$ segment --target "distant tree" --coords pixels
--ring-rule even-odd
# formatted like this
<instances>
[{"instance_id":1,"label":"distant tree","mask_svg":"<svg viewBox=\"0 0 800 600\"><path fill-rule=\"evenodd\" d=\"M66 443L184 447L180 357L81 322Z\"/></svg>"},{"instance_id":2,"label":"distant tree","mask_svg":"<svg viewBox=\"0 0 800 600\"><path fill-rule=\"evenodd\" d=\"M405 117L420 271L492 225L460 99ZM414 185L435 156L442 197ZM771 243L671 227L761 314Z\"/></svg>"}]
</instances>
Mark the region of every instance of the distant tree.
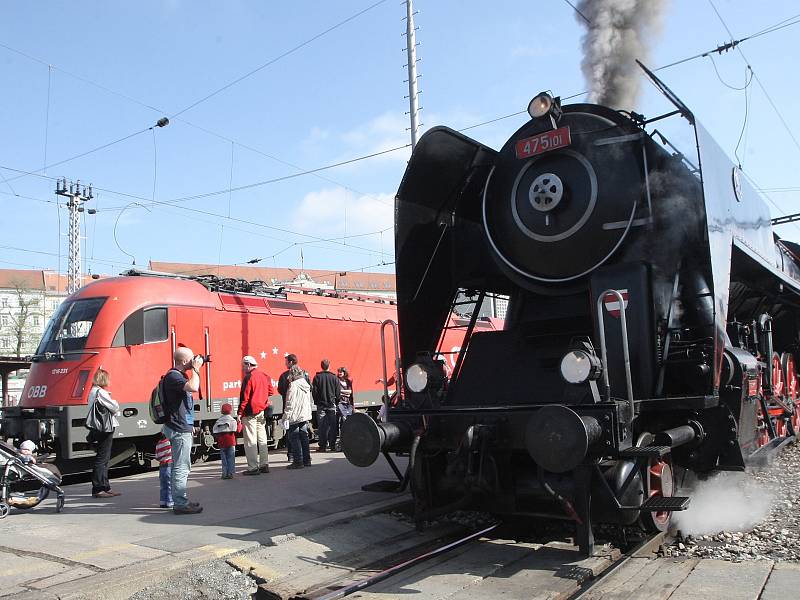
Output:
<instances>
[{"instance_id":1,"label":"distant tree","mask_svg":"<svg viewBox=\"0 0 800 600\"><path fill-rule=\"evenodd\" d=\"M36 298L31 298L28 293L23 281L12 280L10 283L15 293L17 300L16 313L13 308L10 312L10 318L15 344L16 356L22 356L22 350L29 343L35 341L38 336L37 332L31 330L32 322L34 316L38 315L37 307L40 301Z\"/></svg>"}]
</instances>

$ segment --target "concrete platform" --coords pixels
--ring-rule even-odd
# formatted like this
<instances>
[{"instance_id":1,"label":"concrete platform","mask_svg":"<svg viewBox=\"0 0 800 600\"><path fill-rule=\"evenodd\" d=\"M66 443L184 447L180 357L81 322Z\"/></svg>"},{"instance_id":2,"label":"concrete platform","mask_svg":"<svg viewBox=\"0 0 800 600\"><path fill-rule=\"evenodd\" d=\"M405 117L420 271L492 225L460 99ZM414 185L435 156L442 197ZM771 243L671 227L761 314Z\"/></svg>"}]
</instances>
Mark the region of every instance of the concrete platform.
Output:
<instances>
[{"instance_id":1,"label":"concrete platform","mask_svg":"<svg viewBox=\"0 0 800 600\"><path fill-rule=\"evenodd\" d=\"M652 600L786 600L800 597L800 563L774 563L770 561L746 561L737 563L720 560L681 559L665 558L653 560L639 558L631 560L579 597L583 600L636 600L645 598Z\"/></svg>"},{"instance_id":2,"label":"concrete platform","mask_svg":"<svg viewBox=\"0 0 800 600\"><path fill-rule=\"evenodd\" d=\"M54 512L55 500L48 499L31 512L14 511L0 523L0 597L123 598L161 577L165 562L179 567L199 560L217 558L271 541L273 536L301 533L340 518L393 504L407 497L359 490L363 484L394 477L387 463L380 461L366 470L352 466L341 453L312 454L313 467L301 470L287 470L285 453L271 455L271 473L252 477L237 476L234 480L221 480L219 460L194 466L189 481L189 498L202 504L205 511L197 515L178 515L159 507L158 471L112 480L113 488L123 495L109 499L92 499L89 482L65 487L66 505L61 515ZM125 580L131 585L104 586L101 595L95 595L99 580L110 582ZM237 457L237 470L245 469L245 457Z\"/></svg>"}]
</instances>

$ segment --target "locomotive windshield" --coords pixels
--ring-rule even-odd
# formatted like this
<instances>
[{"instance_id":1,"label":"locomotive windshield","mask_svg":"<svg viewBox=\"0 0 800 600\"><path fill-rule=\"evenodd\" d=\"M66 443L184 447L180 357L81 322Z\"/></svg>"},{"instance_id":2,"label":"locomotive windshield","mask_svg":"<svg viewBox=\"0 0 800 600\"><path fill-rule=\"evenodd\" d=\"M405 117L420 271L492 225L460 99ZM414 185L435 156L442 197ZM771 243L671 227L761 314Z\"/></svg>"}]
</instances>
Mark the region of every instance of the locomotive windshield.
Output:
<instances>
[{"instance_id":1,"label":"locomotive windshield","mask_svg":"<svg viewBox=\"0 0 800 600\"><path fill-rule=\"evenodd\" d=\"M36 353L40 357L46 354L60 354L67 352L81 350L85 347L92 326L106 298L91 298L62 303L49 322Z\"/></svg>"}]
</instances>

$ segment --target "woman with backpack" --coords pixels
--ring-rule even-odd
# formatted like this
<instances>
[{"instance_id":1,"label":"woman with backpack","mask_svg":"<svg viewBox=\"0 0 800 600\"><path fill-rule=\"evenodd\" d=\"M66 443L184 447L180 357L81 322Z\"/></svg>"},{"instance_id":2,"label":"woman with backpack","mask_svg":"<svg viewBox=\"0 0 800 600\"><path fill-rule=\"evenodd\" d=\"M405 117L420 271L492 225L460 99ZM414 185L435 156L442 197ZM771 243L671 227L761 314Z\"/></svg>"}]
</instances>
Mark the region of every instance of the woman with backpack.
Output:
<instances>
[{"instance_id":1,"label":"woman with backpack","mask_svg":"<svg viewBox=\"0 0 800 600\"><path fill-rule=\"evenodd\" d=\"M92 496L96 498L108 498L121 495L111 490L108 474L114 431L119 424L115 416L119 409L119 405L111 396L107 389L110 383L109 373L100 367L93 377L92 386L88 398L88 413L86 421L86 426L89 431L86 439L94 446L96 455L92 477Z\"/></svg>"}]
</instances>

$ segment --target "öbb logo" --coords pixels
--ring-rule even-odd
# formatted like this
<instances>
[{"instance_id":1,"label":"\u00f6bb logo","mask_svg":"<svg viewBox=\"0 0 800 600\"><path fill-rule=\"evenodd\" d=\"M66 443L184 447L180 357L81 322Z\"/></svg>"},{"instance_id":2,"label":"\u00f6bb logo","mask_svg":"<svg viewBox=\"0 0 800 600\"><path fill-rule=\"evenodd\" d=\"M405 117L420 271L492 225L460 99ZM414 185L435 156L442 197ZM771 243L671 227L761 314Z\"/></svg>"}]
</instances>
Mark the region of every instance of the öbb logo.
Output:
<instances>
[{"instance_id":1,"label":"\u00f6bb logo","mask_svg":"<svg viewBox=\"0 0 800 600\"><path fill-rule=\"evenodd\" d=\"M36 386L32 386L28 391L27 396L29 399L38 398L44 398L46 395L47 385L38 385Z\"/></svg>"}]
</instances>

